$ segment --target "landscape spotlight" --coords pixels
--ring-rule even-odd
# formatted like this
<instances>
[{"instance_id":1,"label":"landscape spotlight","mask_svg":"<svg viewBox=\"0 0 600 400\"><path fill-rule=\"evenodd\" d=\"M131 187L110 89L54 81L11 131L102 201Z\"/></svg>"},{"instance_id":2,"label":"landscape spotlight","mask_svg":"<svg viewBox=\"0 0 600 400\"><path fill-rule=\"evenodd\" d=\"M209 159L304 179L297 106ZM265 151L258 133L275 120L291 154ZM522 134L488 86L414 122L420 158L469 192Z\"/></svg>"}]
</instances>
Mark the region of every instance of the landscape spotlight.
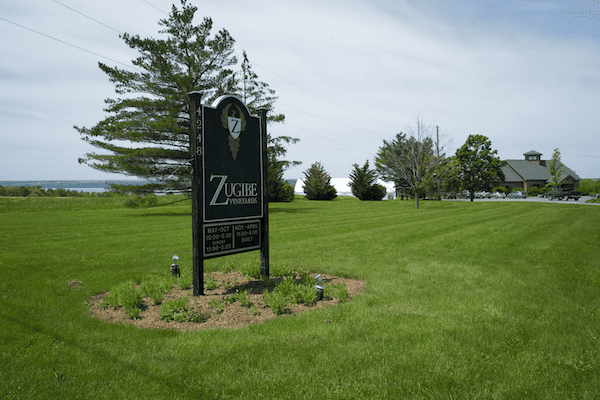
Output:
<instances>
[{"instance_id":1,"label":"landscape spotlight","mask_svg":"<svg viewBox=\"0 0 600 400\"><path fill-rule=\"evenodd\" d=\"M180 258L176 255L173 255L172 260L172 264L170 268L171 273L172 277L179 276L180 278L180 271L177 263L175 262Z\"/></svg>"},{"instance_id":2,"label":"landscape spotlight","mask_svg":"<svg viewBox=\"0 0 600 400\"><path fill-rule=\"evenodd\" d=\"M319 285L315 285L315 289L317 290L317 301L319 301L323 299L324 287L323 287Z\"/></svg>"},{"instance_id":3,"label":"landscape spotlight","mask_svg":"<svg viewBox=\"0 0 600 400\"><path fill-rule=\"evenodd\" d=\"M323 280L320 274L318 274L315 278L317 281L320 286L323 282Z\"/></svg>"}]
</instances>

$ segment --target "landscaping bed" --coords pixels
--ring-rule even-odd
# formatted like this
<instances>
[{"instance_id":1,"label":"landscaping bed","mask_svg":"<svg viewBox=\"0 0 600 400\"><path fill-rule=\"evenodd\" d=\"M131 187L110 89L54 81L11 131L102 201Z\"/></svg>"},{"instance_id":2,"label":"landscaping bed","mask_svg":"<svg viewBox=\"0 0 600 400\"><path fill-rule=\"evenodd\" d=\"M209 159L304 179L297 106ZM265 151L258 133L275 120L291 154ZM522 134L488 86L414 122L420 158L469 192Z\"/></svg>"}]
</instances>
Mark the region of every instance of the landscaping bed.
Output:
<instances>
[{"instance_id":1,"label":"landscaping bed","mask_svg":"<svg viewBox=\"0 0 600 400\"><path fill-rule=\"evenodd\" d=\"M99 294L89 300L91 316L109 322L136 326L141 329L150 328L169 329L182 331L217 328L237 328L261 323L277 317L299 314L312 310L333 306L342 301L347 301L361 292L365 287L365 283L359 280L348 278L342 278L331 275L321 274L325 291L323 299L307 304L296 298L281 299L280 306L279 312L268 306L265 302L274 291L278 294L283 291L283 287L302 289L307 287L316 292L313 286L318 283L314 279L317 274L307 274L311 278L304 283L301 274L279 277L267 280L246 276L234 270L226 273L214 272L204 275L205 283L211 290L205 289L205 295L194 297L191 288L181 289L187 284L179 284L179 279L165 279L167 286L164 291L164 298L156 305L152 297L144 293L144 283L134 286L142 300L139 306L140 312L133 318L124 305L117 305L118 301L109 302L110 292ZM169 314L167 308L178 309L177 305L181 309ZM265 300L263 293L268 293Z\"/></svg>"}]
</instances>

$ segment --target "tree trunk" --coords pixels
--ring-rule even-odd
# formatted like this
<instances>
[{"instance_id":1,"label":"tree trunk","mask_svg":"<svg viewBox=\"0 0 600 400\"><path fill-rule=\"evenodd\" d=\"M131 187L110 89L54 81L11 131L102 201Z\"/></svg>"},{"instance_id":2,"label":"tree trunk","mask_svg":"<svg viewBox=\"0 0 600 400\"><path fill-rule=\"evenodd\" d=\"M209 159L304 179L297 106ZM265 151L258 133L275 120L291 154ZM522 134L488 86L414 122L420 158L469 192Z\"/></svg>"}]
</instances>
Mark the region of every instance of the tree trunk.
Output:
<instances>
[{"instance_id":1,"label":"tree trunk","mask_svg":"<svg viewBox=\"0 0 600 400\"><path fill-rule=\"evenodd\" d=\"M416 209L419 209L419 196L415 190L415 205Z\"/></svg>"}]
</instances>

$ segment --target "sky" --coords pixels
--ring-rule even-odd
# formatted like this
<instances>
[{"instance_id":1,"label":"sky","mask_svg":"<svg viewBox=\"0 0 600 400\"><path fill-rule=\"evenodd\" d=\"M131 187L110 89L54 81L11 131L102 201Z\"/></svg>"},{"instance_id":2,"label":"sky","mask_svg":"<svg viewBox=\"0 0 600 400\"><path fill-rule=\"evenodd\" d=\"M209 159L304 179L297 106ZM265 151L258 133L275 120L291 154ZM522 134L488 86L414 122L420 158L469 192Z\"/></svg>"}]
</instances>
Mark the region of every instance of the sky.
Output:
<instances>
[{"instance_id":1,"label":"sky","mask_svg":"<svg viewBox=\"0 0 600 400\"><path fill-rule=\"evenodd\" d=\"M285 178L300 178L313 162L321 162L332 178L347 178L355 164L373 163L379 147L413 124L418 114L434 130L438 127L444 154L453 156L472 133L488 136L500 159L524 159L523 153L536 149L547 160L558 147L564 163L582 178L600 178L600 0L527 1L426 0L189 0L198 8L196 24L205 16L213 19L213 34L225 28L235 40L238 59L245 49L257 75L277 93L276 111L285 114L286 123L269 125L271 135L297 137L301 141L289 147L287 159L304 163L285 172ZM73 126L91 127L108 115L103 111L106 98L118 98L113 85L98 67L98 61L127 70L137 54L118 37L124 32L145 37L160 37L158 21L169 14L173 0L29 0L0 2L0 180L77 180L132 179L128 176L103 173L78 162L78 158L97 149L84 142Z\"/></svg>"}]
</instances>

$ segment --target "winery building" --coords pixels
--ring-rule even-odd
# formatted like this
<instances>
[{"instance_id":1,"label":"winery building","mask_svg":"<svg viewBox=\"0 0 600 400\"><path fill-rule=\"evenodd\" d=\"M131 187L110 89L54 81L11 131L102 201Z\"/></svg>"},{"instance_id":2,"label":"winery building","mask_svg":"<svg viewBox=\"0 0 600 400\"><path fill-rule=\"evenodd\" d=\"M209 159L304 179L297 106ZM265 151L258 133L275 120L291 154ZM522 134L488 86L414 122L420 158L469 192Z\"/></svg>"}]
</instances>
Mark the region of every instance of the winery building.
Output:
<instances>
[{"instance_id":1,"label":"winery building","mask_svg":"<svg viewBox=\"0 0 600 400\"><path fill-rule=\"evenodd\" d=\"M502 161L501 168L505 176L505 182L500 185L505 186L510 190L514 188L522 188L526 192L533 187L537 187L541 188L551 181L551 176L549 168L550 160L545 160L541 159L542 153L533 150L523 154L525 159ZM569 190L573 190L577 188L581 179L574 171L563 165L561 168L561 176L559 182L561 188Z\"/></svg>"}]
</instances>

